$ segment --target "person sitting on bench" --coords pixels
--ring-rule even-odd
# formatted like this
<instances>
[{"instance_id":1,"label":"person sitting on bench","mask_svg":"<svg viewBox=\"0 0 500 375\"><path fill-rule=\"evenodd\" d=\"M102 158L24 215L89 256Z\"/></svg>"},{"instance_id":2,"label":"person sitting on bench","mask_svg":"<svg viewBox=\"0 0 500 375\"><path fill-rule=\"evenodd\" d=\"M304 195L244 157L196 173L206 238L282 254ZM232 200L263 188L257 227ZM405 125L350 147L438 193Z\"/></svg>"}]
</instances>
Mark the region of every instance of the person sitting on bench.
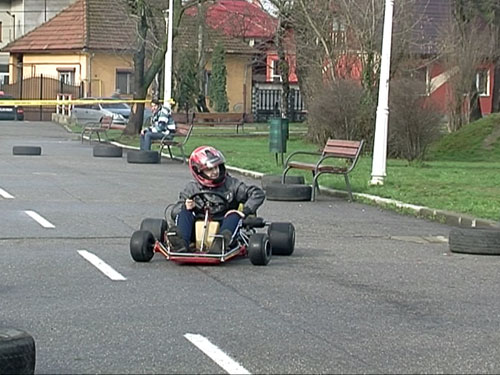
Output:
<instances>
[{"instance_id":1,"label":"person sitting on bench","mask_svg":"<svg viewBox=\"0 0 500 375\"><path fill-rule=\"evenodd\" d=\"M148 127L141 130L140 145L140 150L151 150L152 139L173 139L176 129L176 125L172 115L171 108L172 100L161 105L158 99L153 99L151 103L152 110L151 125Z\"/></svg>"}]
</instances>

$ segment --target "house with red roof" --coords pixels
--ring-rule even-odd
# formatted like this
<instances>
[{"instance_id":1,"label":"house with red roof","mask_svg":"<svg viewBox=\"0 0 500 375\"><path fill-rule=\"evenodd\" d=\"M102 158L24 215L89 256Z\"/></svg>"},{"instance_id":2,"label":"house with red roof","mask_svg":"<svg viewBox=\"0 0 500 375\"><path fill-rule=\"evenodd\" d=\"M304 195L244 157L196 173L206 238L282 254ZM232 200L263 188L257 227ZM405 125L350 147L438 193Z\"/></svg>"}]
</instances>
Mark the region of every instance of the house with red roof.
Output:
<instances>
[{"instance_id":1,"label":"house with red roof","mask_svg":"<svg viewBox=\"0 0 500 375\"><path fill-rule=\"evenodd\" d=\"M239 0L219 0L208 6L205 17L208 26L230 36L243 40L243 41L259 51L253 56L252 65L252 113L255 121L265 121L268 117L277 113L277 107L281 100L282 79L278 68L278 56L275 46L275 37L278 20L263 9L259 1ZM299 120L304 118L304 104L301 98L296 71L293 37L290 33L287 43L287 58L290 66L289 81L291 86L292 120ZM187 14L194 16L198 13L196 7L188 9Z\"/></svg>"},{"instance_id":2,"label":"house with red roof","mask_svg":"<svg viewBox=\"0 0 500 375\"><path fill-rule=\"evenodd\" d=\"M1 51L9 53L9 60L11 83L1 89L23 99L54 99L59 92L71 92L74 97L107 97L119 90L124 97L131 97L133 90L132 76L134 47L136 38L134 23L127 11L125 4L114 0L76 0L73 4L63 10L51 19L7 45ZM247 43L209 27L206 34L207 72L211 69L210 55L217 41L224 43L226 54L228 97L231 111L239 112L244 111L249 113L251 107L252 57L260 52ZM176 48L196 48L196 19L187 15L182 20L178 35L174 42L174 60Z\"/></svg>"}]
</instances>

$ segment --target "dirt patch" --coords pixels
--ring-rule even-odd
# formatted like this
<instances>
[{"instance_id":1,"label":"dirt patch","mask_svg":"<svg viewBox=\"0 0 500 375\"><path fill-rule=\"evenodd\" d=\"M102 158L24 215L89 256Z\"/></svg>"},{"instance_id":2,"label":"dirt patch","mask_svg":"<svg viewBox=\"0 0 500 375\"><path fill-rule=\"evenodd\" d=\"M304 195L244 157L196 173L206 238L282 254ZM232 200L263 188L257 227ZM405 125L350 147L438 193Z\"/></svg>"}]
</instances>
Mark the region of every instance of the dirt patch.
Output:
<instances>
[{"instance_id":1,"label":"dirt patch","mask_svg":"<svg viewBox=\"0 0 500 375\"><path fill-rule=\"evenodd\" d=\"M493 144L500 138L500 124L497 124L490 135L485 138L483 142L483 147L488 150L490 150L493 148Z\"/></svg>"}]
</instances>

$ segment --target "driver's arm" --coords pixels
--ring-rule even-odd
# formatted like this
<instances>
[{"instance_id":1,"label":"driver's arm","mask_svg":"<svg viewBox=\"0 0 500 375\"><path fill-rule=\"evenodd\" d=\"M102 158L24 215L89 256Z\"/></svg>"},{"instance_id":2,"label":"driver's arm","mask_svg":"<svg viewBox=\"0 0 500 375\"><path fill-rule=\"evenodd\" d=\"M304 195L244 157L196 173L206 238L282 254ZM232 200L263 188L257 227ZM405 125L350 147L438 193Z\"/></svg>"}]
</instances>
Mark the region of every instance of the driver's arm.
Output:
<instances>
[{"instance_id":1,"label":"driver's arm","mask_svg":"<svg viewBox=\"0 0 500 375\"><path fill-rule=\"evenodd\" d=\"M244 203L243 213L245 217L251 214L255 214L257 210L263 203L265 199L265 195L264 191L260 188L254 185L247 185L242 182L239 182L237 189L236 197L239 203Z\"/></svg>"},{"instance_id":2,"label":"driver's arm","mask_svg":"<svg viewBox=\"0 0 500 375\"><path fill-rule=\"evenodd\" d=\"M191 208L188 207L188 201L190 201L194 203L194 201L189 199L196 191L197 193L196 187L192 185L194 184L192 183L188 183L188 184L184 189L184 190L179 193L179 198L172 210L172 217L175 217L183 208L184 207L189 210L194 210L195 206Z\"/></svg>"}]
</instances>

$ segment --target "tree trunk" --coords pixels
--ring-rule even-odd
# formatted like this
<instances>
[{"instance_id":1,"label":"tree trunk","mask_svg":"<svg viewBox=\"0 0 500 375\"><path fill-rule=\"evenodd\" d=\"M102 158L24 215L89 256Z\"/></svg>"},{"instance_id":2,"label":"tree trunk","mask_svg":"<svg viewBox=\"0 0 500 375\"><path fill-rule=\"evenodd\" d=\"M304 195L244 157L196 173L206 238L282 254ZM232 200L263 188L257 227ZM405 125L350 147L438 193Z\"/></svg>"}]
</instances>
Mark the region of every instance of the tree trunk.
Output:
<instances>
[{"instance_id":1,"label":"tree trunk","mask_svg":"<svg viewBox=\"0 0 500 375\"><path fill-rule=\"evenodd\" d=\"M284 44L285 40L285 29L283 23L283 17L280 13L277 30L276 37L276 42L278 57L278 65L280 69L280 73L282 80L282 94L280 106L281 106L281 118L289 118L289 97L290 93L289 72L289 65L286 59L286 53Z\"/></svg>"},{"instance_id":2,"label":"tree trunk","mask_svg":"<svg viewBox=\"0 0 500 375\"><path fill-rule=\"evenodd\" d=\"M492 112L500 112L500 58L498 58L495 62L494 74L492 100Z\"/></svg>"},{"instance_id":3,"label":"tree trunk","mask_svg":"<svg viewBox=\"0 0 500 375\"><path fill-rule=\"evenodd\" d=\"M205 7L203 6L203 2L200 0L198 2L198 66L199 88L199 92L197 104L197 108L199 112L209 112L208 107L206 103L205 91L206 83L206 76L205 72L206 58L204 38L205 32Z\"/></svg>"},{"instance_id":4,"label":"tree trunk","mask_svg":"<svg viewBox=\"0 0 500 375\"><path fill-rule=\"evenodd\" d=\"M138 31L139 49L135 52L133 60L134 60L134 86L133 99L135 100L144 99L146 95L146 90L144 90L145 55L145 44L148 28L145 11L139 10L141 15L138 26ZM142 127L142 121L144 110L144 103L134 103L127 125L123 133L126 135L134 135L139 134Z\"/></svg>"}]
</instances>

